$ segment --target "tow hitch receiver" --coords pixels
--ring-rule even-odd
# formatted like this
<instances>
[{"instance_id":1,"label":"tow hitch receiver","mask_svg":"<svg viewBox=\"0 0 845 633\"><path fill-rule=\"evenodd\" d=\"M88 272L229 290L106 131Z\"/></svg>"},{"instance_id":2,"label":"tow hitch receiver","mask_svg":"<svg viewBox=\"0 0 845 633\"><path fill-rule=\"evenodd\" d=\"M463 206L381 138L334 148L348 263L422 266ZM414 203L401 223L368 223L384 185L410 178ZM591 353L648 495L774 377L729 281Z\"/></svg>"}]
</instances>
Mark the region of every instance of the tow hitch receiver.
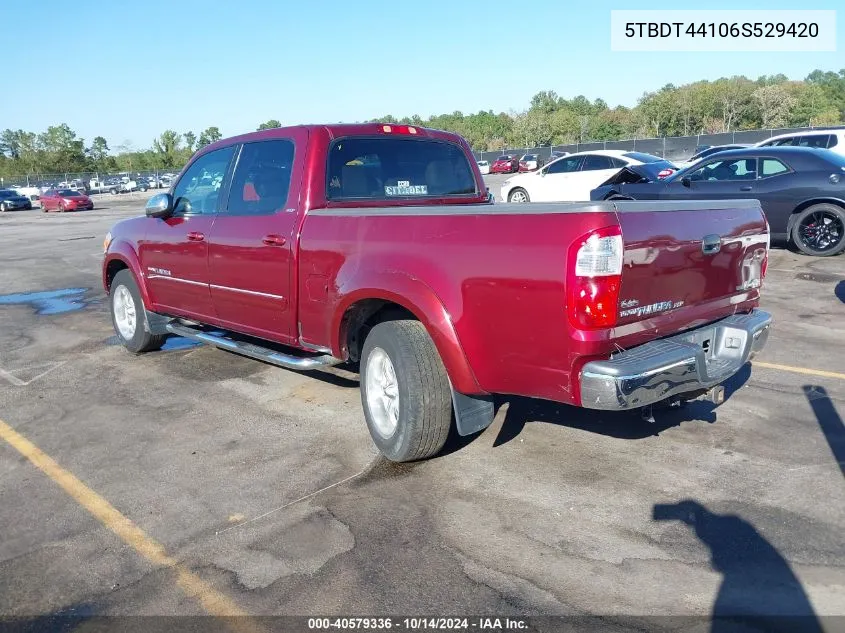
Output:
<instances>
[{"instance_id":1,"label":"tow hitch receiver","mask_svg":"<svg viewBox=\"0 0 845 633\"><path fill-rule=\"evenodd\" d=\"M652 405L643 406L640 410L641 418L648 423L655 423L654 409L674 409L679 408L688 402L701 401L707 401L712 403L717 406L723 404L725 400L725 389L723 385L717 385L707 390L688 394L686 397L682 394Z\"/></svg>"}]
</instances>

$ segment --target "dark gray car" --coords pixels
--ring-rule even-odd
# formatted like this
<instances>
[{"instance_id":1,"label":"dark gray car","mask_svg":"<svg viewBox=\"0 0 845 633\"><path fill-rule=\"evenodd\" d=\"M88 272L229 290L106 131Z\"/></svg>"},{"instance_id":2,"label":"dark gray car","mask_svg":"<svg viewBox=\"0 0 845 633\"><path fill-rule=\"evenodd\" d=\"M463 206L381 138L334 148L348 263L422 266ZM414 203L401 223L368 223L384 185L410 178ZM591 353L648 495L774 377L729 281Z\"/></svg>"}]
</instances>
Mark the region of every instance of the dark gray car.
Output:
<instances>
[{"instance_id":1,"label":"dark gray car","mask_svg":"<svg viewBox=\"0 0 845 633\"><path fill-rule=\"evenodd\" d=\"M752 147L720 152L661 181L639 166L631 166L622 170L591 192L591 200L721 200L751 198L759 200L769 223L772 237L776 239L789 239L804 253L821 256L834 255L845 250L845 157L825 149L790 147Z\"/></svg>"},{"instance_id":2,"label":"dark gray car","mask_svg":"<svg viewBox=\"0 0 845 633\"><path fill-rule=\"evenodd\" d=\"M16 191L3 189L5 190L0 190L0 212L4 212L12 210L23 209L32 209L32 202L28 197L20 195Z\"/></svg>"}]
</instances>

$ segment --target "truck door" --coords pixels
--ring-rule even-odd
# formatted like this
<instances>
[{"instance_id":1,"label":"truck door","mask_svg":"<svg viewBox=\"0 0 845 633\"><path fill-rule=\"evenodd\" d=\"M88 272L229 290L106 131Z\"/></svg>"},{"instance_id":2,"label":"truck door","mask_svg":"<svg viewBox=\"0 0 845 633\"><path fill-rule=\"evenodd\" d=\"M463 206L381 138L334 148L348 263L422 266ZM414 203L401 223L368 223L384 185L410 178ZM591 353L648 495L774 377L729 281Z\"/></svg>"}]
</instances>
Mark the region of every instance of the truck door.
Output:
<instances>
[{"instance_id":1,"label":"truck door","mask_svg":"<svg viewBox=\"0 0 845 633\"><path fill-rule=\"evenodd\" d=\"M147 279L155 310L170 314L193 317L203 320L213 319L214 313L209 290L208 251L208 239L220 201L221 183L228 171L236 146L229 146L202 155L195 160L180 178L173 191L174 211L169 218L147 218L148 223L145 238L139 245L139 254L143 273Z\"/></svg>"},{"instance_id":2,"label":"truck door","mask_svg":"<svg viewBox=\"0 0 845 633\"><path fill-rule=\"evenodd\" d=\"M222 325L233 330L272 340L286 342L294 338L295 300L292 281L297 222L299 217L299 193L303 170L307 131L295 130L287 137L242 144L236 163L227 201L216 218L209 242L210 293L217 316Z\"/></svg>"}]
</instances>

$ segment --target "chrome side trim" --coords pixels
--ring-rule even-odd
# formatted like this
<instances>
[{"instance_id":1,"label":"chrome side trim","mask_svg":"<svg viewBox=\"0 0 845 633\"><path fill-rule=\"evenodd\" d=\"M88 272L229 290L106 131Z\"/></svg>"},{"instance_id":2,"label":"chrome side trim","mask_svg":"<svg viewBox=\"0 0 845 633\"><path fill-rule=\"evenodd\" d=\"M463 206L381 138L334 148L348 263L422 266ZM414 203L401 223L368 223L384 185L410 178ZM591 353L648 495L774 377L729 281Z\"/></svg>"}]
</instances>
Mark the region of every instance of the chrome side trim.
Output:
<instances>
[{"instance_id":1,"label":"chrome side trim","mask_svg":"<svg viewBox=\"0 0 845 633\"><path fill-rule=\"evenodd\" d=\"M173 334L205 343L230 351L275 365L290 369L307 370L340 364L342 360L329 355L303 357L286 354L251 343L233 340L221 335L213 334L180 324L171 322L167 326L167 331Z\"/></svg>"},{"instance_id":2,"label":"chrome side trim","mask_svg":"<svg viewBox=\"0 0 845 633\"><path fill-rule=\"evenodd\" d=\"M199 282L170 276L154 274L146 276L149 279L160 279L174 281L191 285L201 286L208 287L208 283Z\"/></svg>"},{"instance_id":3,"label":"chrome side trim","mask_svg":"<svg viewBox=\"0 0 845 633\"><path fill-rule=\"evenodd\" d=\"M624 410L646 406L677 395L711 388L727 380L765 346L771 325L771 315L761 310L755 310L750 313L732 315L714 323L669 337L656 340L616 354L607 360L587 362L581 372L581 404L586 408L605 410Z\"/></svg>"},{"instance_id":4,"label":"chrome side trim","mask_svg":"<svg viewBox=\"0 0 845 633\"><path fill-rule=\"evenodd\" d=\"M274 299L285 300L284 296L237 288L213 284L208 284L211 289L222 290L245 294L264 297Z\"/></svg>"}]
</instances>

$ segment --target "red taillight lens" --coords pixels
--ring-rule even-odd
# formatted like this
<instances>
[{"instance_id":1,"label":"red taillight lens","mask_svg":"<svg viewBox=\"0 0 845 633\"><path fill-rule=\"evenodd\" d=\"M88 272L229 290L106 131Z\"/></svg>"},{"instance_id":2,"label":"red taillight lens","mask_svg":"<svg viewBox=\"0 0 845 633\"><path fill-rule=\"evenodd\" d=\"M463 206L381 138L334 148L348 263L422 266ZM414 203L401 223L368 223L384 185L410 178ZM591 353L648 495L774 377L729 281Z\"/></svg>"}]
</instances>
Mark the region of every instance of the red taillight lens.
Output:
<instances>
[{"instance_id":1,"label":"red taillight lens","mask_svg":"<svg viewBox=\"0 0 845 633\"><path fill-rule=\"evenodd\" d=\"M673 174L674 173L674 169L665 169L661 171L660 171L658 175L658 179L662 179L667 177Z\"/></svg>"},{"instance_id":2,"label":"red taillight lens","mask_svg":"<svg viewBox=\"0 0 845 633\"><path fill-rule=\"evenodd\" d=\"M387 133L400 133L416 135L418 132L417 128L412 126L402 125L382 125L381 128L382 132Z\"/></svg>"},{"instance_id":3,"label":"red taillight lens","mask_svg":"<svg viewBox=\"0 0 845 633\"><path fill-rule=\"evenodd\" d=\"M570 321L577 329L595 329L615 326L618 316L618 303L621 285L623 245L620 226L612 226L594 231L583 236L570 248L567 281L568 309Z\"/></svg>"}]
</instances>

